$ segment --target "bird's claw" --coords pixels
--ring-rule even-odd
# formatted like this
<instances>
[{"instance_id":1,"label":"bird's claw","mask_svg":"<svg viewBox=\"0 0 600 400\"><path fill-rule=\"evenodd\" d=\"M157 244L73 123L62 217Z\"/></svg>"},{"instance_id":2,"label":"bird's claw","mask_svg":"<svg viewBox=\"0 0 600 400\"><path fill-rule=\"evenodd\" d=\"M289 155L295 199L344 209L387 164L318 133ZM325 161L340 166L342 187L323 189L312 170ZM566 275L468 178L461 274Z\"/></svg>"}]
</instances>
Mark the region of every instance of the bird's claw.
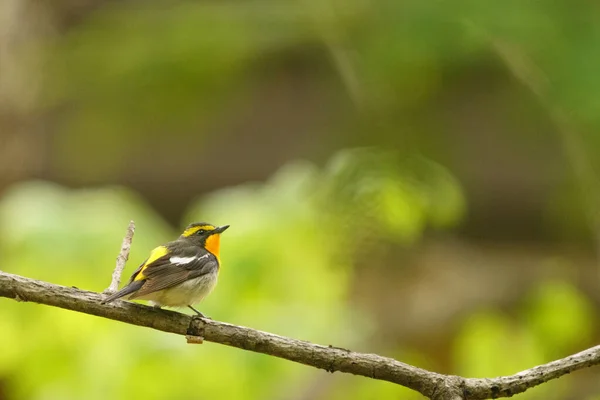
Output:
<instances>
[{"instance_id":1,"label":"bird's claw","mask_svg":"<svg viewBox=\"0 0 600 400\"><path fill-rule=\"evenodd\" d=\"M210 317L206 316L202 313L190 305L188 307L196 313L196 316L193 317L197 317L205 319L211 319Z\"/></svg>"}]
</instances>

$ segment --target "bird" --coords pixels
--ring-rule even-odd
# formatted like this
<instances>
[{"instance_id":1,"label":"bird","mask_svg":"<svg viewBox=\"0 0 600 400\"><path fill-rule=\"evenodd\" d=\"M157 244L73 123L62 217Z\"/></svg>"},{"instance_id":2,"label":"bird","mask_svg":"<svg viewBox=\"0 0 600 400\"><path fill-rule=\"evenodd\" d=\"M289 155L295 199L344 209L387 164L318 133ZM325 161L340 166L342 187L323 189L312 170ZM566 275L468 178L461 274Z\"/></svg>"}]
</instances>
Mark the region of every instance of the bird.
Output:
<instances>
[{"instance_id":1,"label":"bird","mask_svg":"<svg viewBox=\"0 0 600 400\"><path fill-rule=\"evenodd\" d=\"M203 222L189 224L178 239L159 246L153 249L147 259L133 273L127 285L120 290L101 301L102 305L120 298L149 300L151 305L157 308L165 307L188 307L201 317L207 317L192 306L210 294L216 285L221 264L219 253L220 249L220 236L230 225L218 226Z\"/></svg>"}]
</instances>

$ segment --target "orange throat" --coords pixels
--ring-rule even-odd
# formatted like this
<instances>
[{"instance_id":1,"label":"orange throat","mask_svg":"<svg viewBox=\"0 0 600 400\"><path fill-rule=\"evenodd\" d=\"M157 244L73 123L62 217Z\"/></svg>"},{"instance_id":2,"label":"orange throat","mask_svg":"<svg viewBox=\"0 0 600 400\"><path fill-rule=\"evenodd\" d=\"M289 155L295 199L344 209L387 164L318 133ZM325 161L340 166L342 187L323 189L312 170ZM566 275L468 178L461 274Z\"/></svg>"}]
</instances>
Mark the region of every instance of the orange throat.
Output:
<instances>
[{"instance_id":1,"label":"orange throat","mask_svg":"<svg viewBox=\"0 0 600 400\"><path fill-rule=\"evenodd\" d=\"M206 250L207 250L215 256L219 261L220 262L219 254L220 246L220 234L213 234L207 238L205 245Z\"/></svg>"}]
</instances>

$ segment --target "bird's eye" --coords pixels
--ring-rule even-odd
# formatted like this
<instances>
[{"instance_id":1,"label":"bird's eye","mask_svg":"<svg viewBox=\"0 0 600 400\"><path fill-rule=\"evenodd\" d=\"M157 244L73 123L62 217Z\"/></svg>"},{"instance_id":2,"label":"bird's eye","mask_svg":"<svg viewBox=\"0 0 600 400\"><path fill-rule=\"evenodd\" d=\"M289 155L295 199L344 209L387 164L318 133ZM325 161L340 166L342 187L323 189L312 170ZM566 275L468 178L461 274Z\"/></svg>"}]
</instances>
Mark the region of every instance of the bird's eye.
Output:
<instances>
[{"instance_id":1,"label":"bird's eye","mask_svg":"<svg viewBox=\"0 0 600 400\"><path fill-rule=\"evenodd\" d=\"M198 236L199 235L202 235L207 232L203 229L201 229L197 231Z\"/></svg>"}]
</instances>

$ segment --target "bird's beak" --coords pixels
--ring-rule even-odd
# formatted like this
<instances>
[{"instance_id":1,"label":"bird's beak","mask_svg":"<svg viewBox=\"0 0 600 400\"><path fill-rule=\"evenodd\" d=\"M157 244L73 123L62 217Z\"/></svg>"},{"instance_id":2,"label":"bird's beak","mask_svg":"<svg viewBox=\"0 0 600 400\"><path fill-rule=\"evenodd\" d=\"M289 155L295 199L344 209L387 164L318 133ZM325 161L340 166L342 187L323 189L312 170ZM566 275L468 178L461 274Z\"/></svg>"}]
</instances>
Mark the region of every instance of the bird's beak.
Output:
<instances>
[{"instance_id":1,"label":"bird's beak","mask_svg":"<svg viewBox=\"0 0 600 400\"><path fill-rule=\"evenodd\" d=\"M215 231L212 232L220 234L221 233L228 229L230 225L223 225L225 226L221 226L213 230Z\"/></svg>"}]
</instances>

